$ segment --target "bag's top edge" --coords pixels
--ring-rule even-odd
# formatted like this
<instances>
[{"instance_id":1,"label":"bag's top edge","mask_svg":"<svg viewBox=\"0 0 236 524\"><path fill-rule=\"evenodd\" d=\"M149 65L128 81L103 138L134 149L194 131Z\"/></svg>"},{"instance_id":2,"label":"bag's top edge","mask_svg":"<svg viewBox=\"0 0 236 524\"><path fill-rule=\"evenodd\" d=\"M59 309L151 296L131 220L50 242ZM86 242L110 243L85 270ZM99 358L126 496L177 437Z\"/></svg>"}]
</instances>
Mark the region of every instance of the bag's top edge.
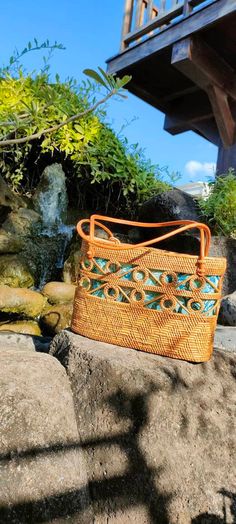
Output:
<instances>
[{"instance_id":1,"label":"bag's top edge","mask_svg":"<svg viewBox=\"0 0 236 524\"><path fill-rule=\"evenodd\" d=\"M109 247L101 246L102 247L92 246L92 257L102 258L110 261L114 263L118 262L124 264L131 264L143 268L158 268L165 270L192 274L196 273L197 262L199 258L197 255L182 254L153 248L142 247L129 250L120 250L118 251L109 249ZM207 275L224 275L226 268L226 258L211 257L207 257L204 259ZM83 241L81 250L82 256L86 256L87 251L91 249L89 245L86 241Z\"/></svg>"}]
</instances>

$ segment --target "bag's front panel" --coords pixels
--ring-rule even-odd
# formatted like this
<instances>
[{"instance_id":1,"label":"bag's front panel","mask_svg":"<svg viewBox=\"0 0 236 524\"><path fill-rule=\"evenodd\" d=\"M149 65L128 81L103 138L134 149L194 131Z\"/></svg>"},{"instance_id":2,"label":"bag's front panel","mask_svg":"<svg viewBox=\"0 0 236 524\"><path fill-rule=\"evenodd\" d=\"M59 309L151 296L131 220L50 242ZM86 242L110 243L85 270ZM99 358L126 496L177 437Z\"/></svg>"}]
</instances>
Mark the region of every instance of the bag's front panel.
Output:
<instances>
[{"instance_id":1,"label":"bag's front panel","mask_svg":"<svg viewBox=\"0 0 236 524\"><path fill-rule=\"evenodd\" d=\"M86 255L88 246L84 245L81 263L79 285L75 301L72 329L88 337L174 357L198 361L208 360L212 349L212 340L219 308L223 272L225 268L225 259L208 259L207 275L201 278L196 275L196 258L152 249L126 251L123 255L103 248L96 248L90 261Z\"/></svg>"},{"instance_id":2,"label":"bag's front panel","mask_svg":"<svg viewBox=\"0 0 236 524\"><path fill-rule=\"evenodd\" d=\"M215 320L211 317L202 318L198 317L197 321L192 315L186 318L172 313L164 313L156 311L140 310L136 307L116 302L112 303L95 297L87 296L82 290L78 289L75 298L75 307L72 322L73 331L93 339L141 350L152 353L199 362L208 360L212 352L213 333L215 326Z\"/></svg>"}]
</instances>

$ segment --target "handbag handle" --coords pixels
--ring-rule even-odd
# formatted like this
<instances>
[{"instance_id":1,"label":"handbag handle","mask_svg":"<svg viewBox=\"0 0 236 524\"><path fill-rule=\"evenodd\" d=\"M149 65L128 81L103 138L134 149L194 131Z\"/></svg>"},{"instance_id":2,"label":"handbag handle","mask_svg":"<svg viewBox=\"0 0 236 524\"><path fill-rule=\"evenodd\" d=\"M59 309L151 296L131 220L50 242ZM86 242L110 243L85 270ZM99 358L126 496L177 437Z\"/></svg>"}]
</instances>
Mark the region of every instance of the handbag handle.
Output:
<instances>
[{"instance_id":1,"label":"handbag handle","mask_svg":"<svg viewBox=\"0 0 236 524\"><path fill-rule=\"evenodd\" d=\"M188 220L184 221L174 221L159 223L151 223L137 222L128 220L112 218L94 214L88 219L81 220L77 225L77 230L80 236L89 243L89 245L108 248L112 250L129 250L149 246L153 244L172 237L185 231L196 228L200 231L200 252L197 264L197 273L199 277L204 276L205 272L205 259L208 255L209 251L211 236L210 230L207 225L202 223ZM182 226L175 230L153 239L136 244L123 244L114 239L111 231L99 221L101 220L107 222L115 223L125 225L129 225L141 227L154 227L156 228L161 227ZM109 238L108 240L96 238L95 235L95 226L99 226L101 228L108 234ZM81 226L86 223L90 223L90 229L89 236L85 234ZM92 258L93 255L91 250L89 249L87 254L88 258Z\"/></svg>"}]
</instances>

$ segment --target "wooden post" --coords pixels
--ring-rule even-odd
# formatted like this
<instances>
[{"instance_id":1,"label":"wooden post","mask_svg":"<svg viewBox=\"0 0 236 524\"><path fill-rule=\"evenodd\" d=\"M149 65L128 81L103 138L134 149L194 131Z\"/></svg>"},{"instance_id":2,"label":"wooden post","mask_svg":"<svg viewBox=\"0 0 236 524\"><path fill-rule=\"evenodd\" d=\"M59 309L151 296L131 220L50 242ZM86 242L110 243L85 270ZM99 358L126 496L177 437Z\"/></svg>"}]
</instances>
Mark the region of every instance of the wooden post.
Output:
<instances>
[{"instance_id":1,"label":"wooden post","mask_svg":"<svg viewBox=\"0 0 236 524\"><path fill-rule=\"evenodd\" d=\"M147 19L148 21L152 19L153 15L153 0L149 0L147 10L148 8L147 15Z\"/></svg>"},{"instance_id":2,"label":"wooden post","mask_svg":"<svg viewBox=\"0 0 236 524\"><path fill-rule=\"evenodd\" d=\"M228 148L224 148L223 144L222 143L219 147L218 151L217 166L216 168L217 176L221 176L222 174L226 174L230 168L234 168L236 173L236 144L235 144Z\"/></svg>"},{"instance_id":3,"label":"wooden post","mask_svg":"<svg viewBox=\"0 0 236 524\"><path fill-rule=\"evenodd\" d=\"M121 47L121 51L122 51L127 47L124 42L124 37L130 32L131 28L133 11L133 6L134 0L125 0L125 4L123 22L122 32Z\"/></svg>"},{"instance_id":4,"label":"wooden post","mask_svg":"<svg viewBox=\"0 0 236 524\"><path fill-rule=\"evenodd\" d=\"M137 0L136 10L136 14L135 27L138 28L142 25L142 20L144 7L144 3L143 0Z\"/></svg>"}]
</instances>

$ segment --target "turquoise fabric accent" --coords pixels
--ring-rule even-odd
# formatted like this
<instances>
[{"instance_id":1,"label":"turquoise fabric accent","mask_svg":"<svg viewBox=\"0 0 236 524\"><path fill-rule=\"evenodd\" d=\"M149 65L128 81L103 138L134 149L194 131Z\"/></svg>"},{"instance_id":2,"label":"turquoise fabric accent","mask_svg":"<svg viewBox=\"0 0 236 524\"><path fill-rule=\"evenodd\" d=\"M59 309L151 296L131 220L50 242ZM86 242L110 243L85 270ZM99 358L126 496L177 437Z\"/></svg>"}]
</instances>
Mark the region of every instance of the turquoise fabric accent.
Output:
<instances>
[{"instance_id":1,"label":"turquoise fabric accent","mask_svg":"<svg viewBox=\"0 0 236 524\"><path fill-rule=\"evenodd\" d=\"M136 274L137 280L144 281L144 285L157 287L160 286L160 293L153 291L145 291L144 307L158 311L162 311L162 307L160 301L163 296L161 289L162 285L160 279L162 274L169 272L153 269L149 269L149 275L145 281L145 276L141 269L137 269ZM137 267L130 264L122 264L118 272L114 265L114 269L121 281L125 282L134 281L133 276L133 270ZM207 281L199 292L204 293L215 293L219 285L220 277L216 275L206 276ZM184 273L177 273L177 277L176 290L191 291L189 280L192 276ZM172 312L188 315L189 311L187 310L188 302L192 298L176 296L176 304ZM94 296L105 299L104 288L99 289L104 282L95 279L91 279L90 293ZM207 300L201 299L204 305L202 313L209 316L216 314L217 300ZM96 257L94 265L91 272L98 275L102 275L109 260ZM127 303L127 299L121 291L115 301ZM190 306L193 312L201 309L201 305L196 301ZM133 289L128 287L126 288L122 286L124 293L129 297ZM195 283L196 289L201 287L201 281L196 278ZM172 277L167 275L166 282L172 283ZM110 265L109 272L112 273L112 265ZM87 265L89 269L90 262L88 260ZM86 261L84 263L86 267Z\"/></svg>"}]
</instances>

